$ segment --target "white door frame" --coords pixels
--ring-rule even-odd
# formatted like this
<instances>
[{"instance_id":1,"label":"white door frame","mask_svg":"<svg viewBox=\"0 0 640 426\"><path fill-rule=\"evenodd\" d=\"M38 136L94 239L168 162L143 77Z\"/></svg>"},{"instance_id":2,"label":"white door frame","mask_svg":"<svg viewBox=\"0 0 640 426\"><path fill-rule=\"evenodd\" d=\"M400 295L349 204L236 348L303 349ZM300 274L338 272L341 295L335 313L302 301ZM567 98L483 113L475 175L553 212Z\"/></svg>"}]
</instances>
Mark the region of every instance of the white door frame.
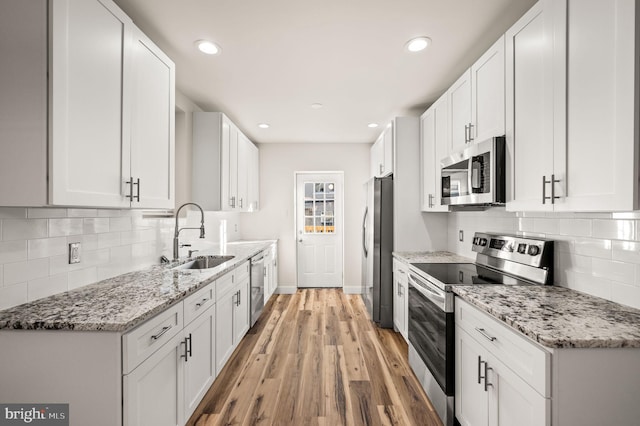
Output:
<instances>
[{"instance_id":1,"label":"white door frame","mask_svg":"<svg viewBox=\"0 0 640 426\"><path fill-rule=\"evenodd\" d=\"M344 288L344 258L345 254L344 247L345 243L344 238L345 217L344 212L344 193L345 189L344 176L344 171L295 171L293 178L293 202L294 206L293 213L293 232L294 242L296 249L295 254L296 252L296 288L299 288L299 275L298 254L299 246L297 242L298 240L297 228L298 212L298 207L297 180L300 175L321 174L337 174L341 176L342 186L340 207L339 210L342 220L342 226L339 227L339 231L341 235L341 256L339 260L341 264L341 269L340 288Z\"/></svg>"}]
</instances>

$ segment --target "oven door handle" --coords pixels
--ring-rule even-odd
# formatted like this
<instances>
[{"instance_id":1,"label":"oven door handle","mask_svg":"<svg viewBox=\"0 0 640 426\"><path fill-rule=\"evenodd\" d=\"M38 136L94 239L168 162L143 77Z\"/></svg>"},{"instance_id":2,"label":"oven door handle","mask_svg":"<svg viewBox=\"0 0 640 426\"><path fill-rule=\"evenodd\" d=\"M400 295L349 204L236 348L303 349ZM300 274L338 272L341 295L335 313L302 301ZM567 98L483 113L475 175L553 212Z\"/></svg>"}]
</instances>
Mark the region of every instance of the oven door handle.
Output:
<instances>
[{"instance_id":1,"label":"oven door handle","mask_svg":"<svg viewBox=\"0 0 640 426\"><path fill-rule=\"evenodd\" d=\"M440 307L445 311L446 303L446 295L439 289L435 288L431 285L418 278L409 272L408 276L409 284L420 293L429 300Z\"/></svg>"}]
</instances>

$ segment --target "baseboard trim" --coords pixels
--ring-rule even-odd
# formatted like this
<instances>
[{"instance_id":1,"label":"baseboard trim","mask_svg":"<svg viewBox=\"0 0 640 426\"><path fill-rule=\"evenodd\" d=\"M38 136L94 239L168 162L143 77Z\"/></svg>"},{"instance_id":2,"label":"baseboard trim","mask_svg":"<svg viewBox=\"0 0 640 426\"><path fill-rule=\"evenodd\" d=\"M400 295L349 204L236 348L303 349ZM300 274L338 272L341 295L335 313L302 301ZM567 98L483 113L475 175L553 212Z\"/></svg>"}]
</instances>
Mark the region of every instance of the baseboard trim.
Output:
<instances>
[{"instance_id":1,"label":"baseboard trim","mask_svg":"<svg viewBox=\"0 0 640 426\"><path fill-rule=\"evenodd\" d=\"M344 286L343 288L343 292L346 294L362 294L362 286Z\"/></svg>"},{"instance_id":2,"label":"baseboard trim","mask_svg":"<svg viewBox=\"0 0 640 426\"><path fill-rule=\"evenodd\" d=\"M276 295L277 294L294 294L298 291L296 286L281 286L279 285L275 290Z\"/></svg>"}]
</instances>

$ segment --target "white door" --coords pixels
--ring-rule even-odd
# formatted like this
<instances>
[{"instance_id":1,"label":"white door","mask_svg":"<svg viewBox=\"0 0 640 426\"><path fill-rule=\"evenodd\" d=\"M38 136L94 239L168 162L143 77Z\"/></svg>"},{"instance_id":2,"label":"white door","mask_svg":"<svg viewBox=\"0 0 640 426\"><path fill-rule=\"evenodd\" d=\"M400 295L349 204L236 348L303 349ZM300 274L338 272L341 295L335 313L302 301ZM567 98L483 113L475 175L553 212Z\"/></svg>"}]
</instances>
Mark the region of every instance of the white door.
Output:
<instances>
[{"instance_id":1,"label":"white door","mask_svg":"<svg viewBox=\"0 0 640 426\"><path fill-rule=\"evenodd\" d=\"M343 287L343 229L342 210L343 188L343 173L298 173L296 177L296 209L297 213L296 224L297 250L297 275L298 287Z\"/></svg>"}]
</instances>

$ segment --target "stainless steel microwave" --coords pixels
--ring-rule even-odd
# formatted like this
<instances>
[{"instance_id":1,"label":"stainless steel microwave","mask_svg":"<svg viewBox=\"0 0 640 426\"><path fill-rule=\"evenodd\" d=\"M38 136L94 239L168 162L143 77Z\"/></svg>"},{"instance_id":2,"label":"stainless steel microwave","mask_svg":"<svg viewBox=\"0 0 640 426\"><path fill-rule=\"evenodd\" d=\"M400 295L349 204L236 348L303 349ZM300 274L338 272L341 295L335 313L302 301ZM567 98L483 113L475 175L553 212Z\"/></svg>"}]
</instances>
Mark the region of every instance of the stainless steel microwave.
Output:
<instances>
[{"instance_id":1,"label":"stainless steel microwave","mask_svg":"<svg viewBox=\"0 0 640 426\"><path fill-rule=\"evenodd\" d=\"M452 154L441 161L441 197L443 205L497 205L504 204L506 200L505 175L505 136L499 136L468 146L463 150Z\"/></svg>"}]
</instances>

